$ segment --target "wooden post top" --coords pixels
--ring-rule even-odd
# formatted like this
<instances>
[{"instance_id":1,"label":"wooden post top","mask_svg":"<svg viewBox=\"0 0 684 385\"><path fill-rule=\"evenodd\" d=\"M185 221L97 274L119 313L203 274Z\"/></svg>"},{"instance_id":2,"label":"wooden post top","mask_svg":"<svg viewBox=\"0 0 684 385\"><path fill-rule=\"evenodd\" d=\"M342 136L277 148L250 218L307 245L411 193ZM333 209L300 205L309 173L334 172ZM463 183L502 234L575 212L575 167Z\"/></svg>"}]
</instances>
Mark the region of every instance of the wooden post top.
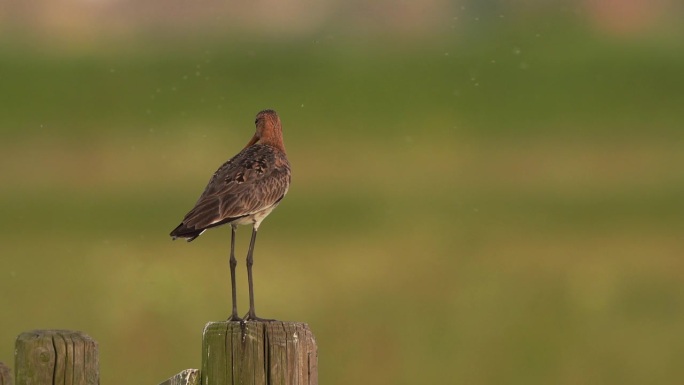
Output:
<instances>
[{"instance_id":1,"label":"wooden post top","mask_svg":"<svg viewBox=\"0 0 684 385\"><path fill-rule=\"evenodd\" d=\"M99 371L98 344L91 338L82 332L66 330L35 330L22 333L18 336L15 345L16 379L17 385L34 384L57 385L99 385Z\"/></svg>"},{"instance_id":2,"label":"wooden post top","mask_svg":"<svg viewBox=\"0 0 684 385\"><path fill-rule=\"evenodd\" d=\"M317 345L313 334L306 323L275 321L264 322L260 321L237 322L233 321L209 322L203 331L202 366L202 384L222 385L235 384L272 385L276 384L299 385L318 385L317 362Z\"/></svg>"}]
</instances>

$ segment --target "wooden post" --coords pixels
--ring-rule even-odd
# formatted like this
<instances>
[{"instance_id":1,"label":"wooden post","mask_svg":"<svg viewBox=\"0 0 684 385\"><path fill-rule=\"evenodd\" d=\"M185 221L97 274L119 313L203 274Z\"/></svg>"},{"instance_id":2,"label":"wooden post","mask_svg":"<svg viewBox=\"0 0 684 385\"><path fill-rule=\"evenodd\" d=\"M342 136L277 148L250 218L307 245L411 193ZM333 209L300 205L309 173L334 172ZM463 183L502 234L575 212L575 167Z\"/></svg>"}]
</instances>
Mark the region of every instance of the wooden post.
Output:
<instances>
[{"instance_id":1,"label":"wooden post","mask_svg":"<svg viewBox=\"0 0 684 385\"><path fill-rule=\"evenodd\" d=\"M11 377L10 370L4 363L0 362L0 385L12 385L12 381Z\"/></svg>"},{"instance_id":2,"label":"wooden post","mask_svg":"<svg viewBox=\"0 0 684 385\"><path fill-rule=\"evenodd\" d=\"M78 331L56 330L37 330L20 334L17 338L15 346L15 371L17 385L99 385L98 347L96 342L88 336Z\"/></svg>"},{"instance_id":3,"label":"wooden post","mask_svg":"<svg viewBox=\"0 0 684 385\"><path fill-rule=\"evenodd\" d=\"M177 374L165 381L158 385L200 385L200 371L197 369L186 369Z\"/></svg>"},{"instance_id":4,"label":"wooden post","mask_svg":"<svg viewBox=\"0 0 684 385\"><path fill-rule=\"evenodd\" d=\"M224 321L222 322L211 322L206 325L203 333L202 364L201 376L203 385L318 385L317 363L317 346L314 337L307 324L301 323L274 321L270 322L232 322Z\"/></svg>"}]
</instances>

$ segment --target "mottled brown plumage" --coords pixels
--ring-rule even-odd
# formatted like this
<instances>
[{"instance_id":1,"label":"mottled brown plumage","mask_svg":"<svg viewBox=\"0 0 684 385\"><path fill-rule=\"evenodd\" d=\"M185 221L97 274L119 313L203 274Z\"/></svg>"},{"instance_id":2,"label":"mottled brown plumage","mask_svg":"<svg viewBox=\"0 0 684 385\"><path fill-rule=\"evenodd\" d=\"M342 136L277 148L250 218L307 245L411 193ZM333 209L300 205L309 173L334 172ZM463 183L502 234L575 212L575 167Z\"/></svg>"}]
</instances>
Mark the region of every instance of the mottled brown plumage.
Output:
<instances>
[{"instance_id":1,"label":"mottled brown plumage","mask_svg":"<svg viewBox=\"0 0 684 385\"><path fill-rule=\"evenodd\" d=\"M237 225L252 224L253 232L247 259L250 294L250 311L246 317L253 319L257 319L254 313L251 272L252 257L256 233L262 221L280 202L287 192L291 179L290 166L286 156L282 138L282 126L278 116L274 110L263 110L256 115L256 131L253 137L242 151L221 166L214 174L196 204L185 216L182 222L170 234L173 239L184 238L189 242L193 240L210 228L230 223L232 229L231 252L231 274L233 293L233 312L230 319L239 319L236 314L234 269L235 265L234 250L235 229Z\"/></svg>"},{"instance_id":2,"label":"mottled brown plumage","mask_svg":"<svg viewBox=\"0 0 684 385\"><path fill-rule=\"evenodd\" d=\"M185 216L182 223L169 234L174 238L185 238L191 242L208 228L226 224L253 224L257 230L261 222L278 204L287 192L290 181L290 166L285 153L282 141L282 130L280 121L274 110L264 110L257 115L256 123L257 129L253 138L243 150L221 166L214 174L194 207Z\"/></svg>"}]
</instances>

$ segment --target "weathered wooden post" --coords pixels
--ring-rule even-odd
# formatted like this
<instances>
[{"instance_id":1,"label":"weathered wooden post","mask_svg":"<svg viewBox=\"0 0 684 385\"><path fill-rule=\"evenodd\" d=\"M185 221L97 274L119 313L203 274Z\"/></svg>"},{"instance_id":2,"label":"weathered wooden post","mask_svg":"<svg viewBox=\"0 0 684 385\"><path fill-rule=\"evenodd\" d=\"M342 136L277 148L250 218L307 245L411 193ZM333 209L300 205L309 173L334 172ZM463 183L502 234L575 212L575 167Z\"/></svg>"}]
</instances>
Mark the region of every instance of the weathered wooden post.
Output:
<instances>
[{"instance_id":1,"label":"weathered wooden post","mask_svg":"<svg viewBox=\"0 0 684 385\"><path fill-rule=\"evenodd\" d=\"M200 385L200 371L197 369L186 369L158 385Z\"/></svg>"},{"instance_id":2,"label":"weathered wooden post","mask_svg":"<svg viewBox=\"0 0 684 385\"><path fill-rule=\"evenodd\" d=\"M268 322L232 322L224 321L222 322L211 322L206 325L203 333L202 362L201 376L203 385L317 385L318 381L316 341L307 324L303 323L274 321Z\"/></svg>"},{"instance_id":3,"label":"weathered wooden post","mask_svg":"<svg viewBox=\"0 0 684 385\"><path fill-rule=\"evenodd\" d=\"M99 385L98 344L86 334L77 331L57 330L36 330L20 334L17 338L15 346L15 367L16 385Z\"/></svg>"},{"instance_id":4,"label":"weathered wooden post","mask_svg":"<svg viewBox=\"0 0 684 385\"><path fill-rule=\"evenodd\" d=\"M0 362L0 385L12 385L12 381L11 377L10 370L4 363Z\"/></svg>"}]
</instances>

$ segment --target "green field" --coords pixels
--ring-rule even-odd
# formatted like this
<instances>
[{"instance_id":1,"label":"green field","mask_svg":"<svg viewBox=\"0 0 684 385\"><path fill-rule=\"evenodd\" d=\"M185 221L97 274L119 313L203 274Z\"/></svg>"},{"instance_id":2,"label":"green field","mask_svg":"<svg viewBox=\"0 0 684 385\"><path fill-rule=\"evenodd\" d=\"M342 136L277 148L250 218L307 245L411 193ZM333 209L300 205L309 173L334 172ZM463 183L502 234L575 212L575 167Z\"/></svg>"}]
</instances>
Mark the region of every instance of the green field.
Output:
<instances>
[{"instance_id":1,"label":"green field","mask_svg":"<svg viewBox=\"0 0 684 385\"><path fill-rule=\"evenodd\" d=\"M286 145L293 168L293 184L284 202L262 225L255 253L256 302L260 316L309 323L318 340L320 384L673 384L684 378L684 50L679 42L605 40L579 28L542 23L540 30L500 26L485 33L404 42L379 38L366 41L349 36L275 42L202 38L63 50L14 43L0 52L0 176L0 243L3 247L0 274L0 361L12 362L14 338L22 331L43 328L83 329L100 343L102 383L155 384L183 369L200 365L201 331L205 323L229 316L228 228L212 229L190 245L167 237L193 203L216 168L243 147L253 133L253 116L263 108L276 108L283 121ZM239 312L247 311L244 264L249 228L239 229Z\"/></svg>"}]
</instances>

